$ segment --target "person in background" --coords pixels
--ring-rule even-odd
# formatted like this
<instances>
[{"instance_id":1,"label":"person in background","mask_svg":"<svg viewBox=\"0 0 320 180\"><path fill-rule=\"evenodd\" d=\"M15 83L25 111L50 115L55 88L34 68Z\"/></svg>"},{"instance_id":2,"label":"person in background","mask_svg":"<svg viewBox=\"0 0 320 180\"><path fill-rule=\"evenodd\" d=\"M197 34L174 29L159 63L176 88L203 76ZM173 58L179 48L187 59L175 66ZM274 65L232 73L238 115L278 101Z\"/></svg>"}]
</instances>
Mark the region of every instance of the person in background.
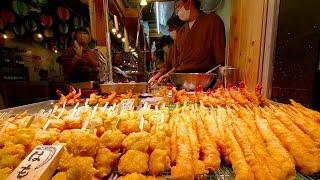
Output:
<instances>
[{"instance_id":1,"label":"person in background","mask_svg":"<svg viewBox=\"0 0 320 180\"><path fill-rule=\"evenodd\" d=\"M163 36L160 40L160 48L161 46L164 52L164 63L157 73L147 82L149 83L160 82L165 78L172 72L174 71L174 67L176 62L177 54L178 56L177 48L175 42L177 38L177 33L179 30L184 24L184 22L180 20L178 16L174 15L167 21L167 25L169 28L169 36L171 37L165 36Z\"/></svg>"},{"instance_id":2,"label":"person in background","mask_svg":"<svg viewBox=\"0 0 320 180\"><path fill-rule=\"evenodd\" d=\"M224 24L221 18L215 13L207 14L204 13L199 10L201 5L200 1L196 0L176 0L176 6L175 6L177 14L182 21L186 22L180 29L177 33L177 37L176 42L177 46L177 50L179 53L177 60L174 67L176 72L193 73L203 73L211 69L215 66L220 64L224 66L225 56L225 31Z\"/></svg>"},{"instance_id":3,"label":"person in background","mask_svg":"<svg viewBox=\"0 0 320 180\"><path fill-rule=\"evenodd\" d=\"M90 33L84 28L79 28L75 33L75 39L73 47L69 47L63 54L60 61L63 68L64 76L65 76L65 80L73 82L90 81L95 81L99 80L98 76L99 70L99 55L97 51L88 48L88 45L91 40Z\"/></svg>"}]
</instances>

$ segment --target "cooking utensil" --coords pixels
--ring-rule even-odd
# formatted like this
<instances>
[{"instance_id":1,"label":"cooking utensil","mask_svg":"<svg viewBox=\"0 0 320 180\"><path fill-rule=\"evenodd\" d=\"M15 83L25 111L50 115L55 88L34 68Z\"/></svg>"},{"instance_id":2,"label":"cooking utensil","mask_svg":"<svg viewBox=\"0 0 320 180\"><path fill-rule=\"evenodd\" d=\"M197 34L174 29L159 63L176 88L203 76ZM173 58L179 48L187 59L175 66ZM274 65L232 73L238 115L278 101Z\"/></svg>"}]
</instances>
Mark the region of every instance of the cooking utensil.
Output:
<instances>
[{"instance_id":1,"label":"cooking utensil","mask_svg":"<svg viewBox=\"0 0 320 180\"><path fill-rule=\"evenodd\" d=\"M176 87L180 89L184 89L193 91L194 90L198 87L200 86L204 89L208 89L216 80L217 76L217 74L213 73L173 73L169 75L171 80L175 87Z\"/></svg>"},{"instance_id":2,"label":"cooking utensil","mask_svg":"<svg viewBox=\"0 0 320 180\"><path fill-rule=\"evenodd\" d=\"M234 86L238 86L239 82L240 82L239 77L239 70L240 69L229 66L222 66L224 67L220 67L219 72L219 76L222 81L225 88Z\"/></svg>"},{"instance_id":3,"label":"cooking utensil","mask_svg":"<svg viewBox=\"0 0 320 180\"><path fill-rule=\"evenodd\" d=\"M206 72L207 73L211 73L217 69L222 65L220 64L218 65Z\"/></svg>"}]
</instances>

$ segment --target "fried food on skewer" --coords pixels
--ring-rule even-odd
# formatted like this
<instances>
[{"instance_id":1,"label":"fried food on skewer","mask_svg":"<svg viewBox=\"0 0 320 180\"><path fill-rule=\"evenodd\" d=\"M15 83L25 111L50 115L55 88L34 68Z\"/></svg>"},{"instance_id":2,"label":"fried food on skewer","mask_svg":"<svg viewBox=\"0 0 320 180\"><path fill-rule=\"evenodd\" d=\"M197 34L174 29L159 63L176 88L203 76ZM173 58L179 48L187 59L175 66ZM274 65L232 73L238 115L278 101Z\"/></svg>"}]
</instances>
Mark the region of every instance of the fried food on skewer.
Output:
<instances>
[{"instance_id":1,"label":"fried food on skewer","mask_svg":"<svg viewBox=\"0 0 320 180\"><path fill-rule=\"evenodd\" d=\"M136 133L132 133L127 136L122 142L122 146L127 150L139 150L139 151L147 153L149 148L150 138L150 134L146 132L138 132Z\"/></svg>"},{"instance_id":2,"label":"fried food on skewer","mask_svg":"<svg viewBox=\"0 0 320 180\"><path fill-rule=\"evenodd\" d=\"M118 180L165 180L165 178L161 177L145 176L141 174L135 173L130 173L132 174L128 174L124 176L119 177Z\"/></svg>"},{"instance_id":3,"label":"fried food on skewer","mask_svg":"<svg viewBox=\"0 0 320 180\"><path fill-rule=\"evenodd\" d=\"M66 142L66 148L71 152L76 155L85 156L95 156L97 152L97 148L99 147L99 139L96 135L90 134L86 132L80 131L71 131L71 132Z\"/></svg>"},{"instance_id":4,"label":"fried food on skewer","mask_svg":"<svg viewBox=\"0 0 320 180\"><path fill-rule=\"evenodd\" d=\"M265 117L268 121L272 130L278 137L286 148L292 155L294 158L297 165L301 171L302 172L306 174L311 174L315 173L319 171L318 162L313 161L313 156L305 147L300 145L299 142L293 134L281 123L271 114L269 112Z\"/></svg>"},{"instance_id":5,"label":"fried food on skewer","mask_svg":"<svg viewBox=\"0 0 320 180\"><path fill-rule=\"evenodd\" d=\"M244 154L241 149L237 141L233 135L232 131L228 128L226 130L226 140L225 142L230 150L229 158L232 164L232 166L235 176L235 180L254 180L254 175L250 166L249 165L246 161Z\"/></svg>"},{"instance_id":6,"label":"fried food on skewer","mask_svg":"<svg viewBox=\"0 0 320 180\"><path fill-rule=\"evenodd\" d=\"M233 128L233 133L243 152L248 164L249 164L253 172L256 179L277 179L271 175L268 168L261 159L258 155L253 145L248 138L248 134L240 127L238 126L242 126L237 122L235 121L232 126Z\"/></svg>"},{"instance_id":7,"label":"fried food on skewer","mask_svg":"<svg viewBox=\"0 0 320 180\"><path fill-rule=\"evenodd\" d=\"M21 144L16 144L8 143L1 149L0 150L0 169L8 167L8 168L13 169L17 167L23 159L26 153L25 151L25 147Z\"/></svg>"},{"instance_id":8,"label":"fried food on skewer","mask_svg":"<svg viewBox=\"0 0 320 180\"><path fill-rule=\"evenodd\" d=\"M284 179L294 179L295 177L295 166L293 157L292 157L282 144L281 142L272 131L268 124L267 120L263 119L259 116L257 116L256 120L257 126L262 137L266 143L268 153L269 153L271 158L275 160L277 164L281 165L280 168L282 169L283 175L279 175L279 177L284 177Z\"/></svg>"},{"instance_id":9,"label":"fried food on skewer","mask_svg":"<svg viewBox=\"0 0 320 180\"><path fill-rule=\"evenodd\" d=\"M100 138L100 142L102 146L108 148L112 150L117 150L121 148L122 142L126 137L126 135L124 134L122 134L122 132L118 130L109 130L105 132L104 132Z\"/></svg>"},{"instance_id":10,"label":"fried food on skewer","mask_svg":"<svg viewBox=\"0 0 320 180\"><path fill-rule=\"evenodd\" d=\"M211 136L209 134L204 127L203 123L201 119L198 119L197 122L197 133L199 140L201 149L200 151L203 156L201 158L203 161L205 165L205 168L208 170L214 171L219 169L221 160L220 159L220 155L215 142L214 138Z\"/></svg>"},{"instance_id":11,"label":"fried food on skewer","mask_svg":"<svg viewBox=\"0 0 320 180\"><path fill-rule=\"evenodd\" d=\"M293 116L294 112L290 109L285 106L281 106L280 108L283 112L287 112L288 115L291 116L291 120L298 126L307 134L314 140L317 145L318 149L320 146L320 124L317 123L313 121L311 121L302 115L300 114L295 114L298 116ZM277 110L275 111L279 112L279 110Z\"/></svg>"},{"instance_id":12,"label":"fried food on skewer","mask_svg":"<svg viewBox=\"0 0 320 180\"><path fill-rule=\"evenodd\" d=\"M7 167L5 168L0 169L0 179L3 180L7 179L8 176L12 173L12 169L11 169Z\"/></svg>"},{"instance_id":13,"label":"fried food on skewer","mask_svg":"<svg viewBox=\"0 0 320 180\"><path fill-rule=\"evenodd\" d=\"M148 154L144 153L140 151L134 150L129 150L122 156L121 157L119 161L118 168L119 173L123 175L130 173L144 173L148 171L148 164L149 158Z\"/></svg>"},{"instance_id":14,"label":"fried food on skewer","mask_svg":"<svg viewBox=\"0 0 320 180\"><path fill-rule=\"evenodd\" d=\"M117 154L110 151L110 150L106 148L102 148L98 150L97 155L95 161L94 167L97 168L98 172L97 176L98 178L102 178L108 176L111 172L114 167L117 160L120 156L120 153L117 153Z\"/></svg>"},{"instance_id":15,"label":"fried food on skewer","mask_svg":"<svg viewBox=\"0 0 320 180\"><path fill-rule=\"evenodd\" d=\"M151 135L150 140L150 151L154 151L155 149L159 149L166 150L169 154L170 152L170 138L166 136L166 133L162 131L159 131L155 132L155 133Z\"/></svg>"},{"instance_id":16,"label":"fried food on skewer","mask_svg":"<svg viewBox=\"0 0 320 180\"><path fill-rule=\"evenodd\" d=\"M311 109L309 109L303 106L299 103L296 102L292 99L290 99L291 104L299 111L302 113L306 116L313 118L319 123L320 123L320 113Z\"/></svg>"},{"instance_id":17,"label":"fried food on skewer","mask_svg":"<svg viewBox=\"0 0 320 180\"><path fill-rule=\"evenodd\" d=\"M149 161L149 170L150 174L155 175L155 176L159 175L167 170L171 169L170 168L170 159L168 155L168 151L160 149L156 149L151 153Z\"/></svg>"}]
</instances>

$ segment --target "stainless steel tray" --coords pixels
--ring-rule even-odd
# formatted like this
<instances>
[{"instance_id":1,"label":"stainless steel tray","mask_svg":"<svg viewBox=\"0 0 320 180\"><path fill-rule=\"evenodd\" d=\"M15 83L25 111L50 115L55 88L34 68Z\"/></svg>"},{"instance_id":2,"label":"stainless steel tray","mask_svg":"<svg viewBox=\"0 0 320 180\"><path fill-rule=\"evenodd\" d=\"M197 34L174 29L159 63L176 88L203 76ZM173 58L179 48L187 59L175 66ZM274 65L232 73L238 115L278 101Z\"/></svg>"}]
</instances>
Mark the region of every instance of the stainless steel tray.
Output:
<instances>
[{"instance_id":1,"label":"stainless steel tray","mask_svg":"<svg viewBox=\"0 0 320 180\"><path fill-rule=\"evenodd\" d=\"M7 113L11 112L11 114L18 114L23 112L26 111L30 114L34 114L38 112L42 109L46 110L46 111L53 108L55 103L57 103L57 100L46 100L48 101L37 102L39 103L34 103L26 105L14 107L13 108L9 108L1 110L0 109L0 113L9 112Z\"/></svg>"}]
</instances>

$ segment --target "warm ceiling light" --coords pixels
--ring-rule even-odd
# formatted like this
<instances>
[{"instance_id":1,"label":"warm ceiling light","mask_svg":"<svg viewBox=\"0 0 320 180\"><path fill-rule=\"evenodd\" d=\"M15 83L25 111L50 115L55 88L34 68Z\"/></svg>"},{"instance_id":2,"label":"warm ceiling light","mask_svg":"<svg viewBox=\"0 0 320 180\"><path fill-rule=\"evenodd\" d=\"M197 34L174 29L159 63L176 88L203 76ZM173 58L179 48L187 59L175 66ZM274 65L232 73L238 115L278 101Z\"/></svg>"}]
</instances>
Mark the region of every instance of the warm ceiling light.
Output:
<instances>
[{"instance_id":1,"label":"warm ceiling light","mask_svg":"<svg viewBox=\"0 0 320 180\"><path fill-rule=\"evenodd\" d=\"M54 50L54 54L55 52L57 55L58 51L59 50Z\"/></svg>"},{"instance_id":2,"label":"warm ceiling light","mask_svg":"<svg viewBox=\"0 0 320 180\"><path fill-rule=\"evenodd\" d=\"M113 31L111 32L115 34L116 33L116 29L114 28L113 27L111 31Z\"/></svg>"},{"instance_id":3,"label":"warm ceiling light","mask_svg":"<svg viewBox=\"0 0 320 180\"><path fill-rule=\"evenodd\" d=\"M41 33L38 33L37 36L38 38L42 39L43 37Z\"/></svg>"},{"instance_id":4,"label":"warm ceiling light","mask_svg":"<svg viewBox=\"0 0 320 180\"><path fill-rule=\"evenodd\" d=\"M123 42L125 42L125 38L123 36L122 41Z\"/></svg>"},{"instance_id":5,"label":"warm ceiling light","mask_svg":"<svg viewBox=\"0 0 320 180\"><path fill-rule=\"evenodd\" d=\"M120 39L122 36L119 32L117 35L117 39L118 37Z\"/></svg>"},{"instance_id":6,"label":"warm ceiling light","mask_svg":"<svg viewBox=\"0 0 320 180\"><path fill-rule=\"evenodd\" d=\"M5 34L3 34L3 38L6 39L8 39L8 36Z\"/></svg>"},{"instance_id":7,"label":"warm ceiling light","mask_svg":"<svg viewBox=\"0 0 320 180\"><path fill-rule=\"evenodd\" d=\"M141 0L140 5L142 6L146 6L147 4L147 0Z\"/></svg>"}]
</instances>

